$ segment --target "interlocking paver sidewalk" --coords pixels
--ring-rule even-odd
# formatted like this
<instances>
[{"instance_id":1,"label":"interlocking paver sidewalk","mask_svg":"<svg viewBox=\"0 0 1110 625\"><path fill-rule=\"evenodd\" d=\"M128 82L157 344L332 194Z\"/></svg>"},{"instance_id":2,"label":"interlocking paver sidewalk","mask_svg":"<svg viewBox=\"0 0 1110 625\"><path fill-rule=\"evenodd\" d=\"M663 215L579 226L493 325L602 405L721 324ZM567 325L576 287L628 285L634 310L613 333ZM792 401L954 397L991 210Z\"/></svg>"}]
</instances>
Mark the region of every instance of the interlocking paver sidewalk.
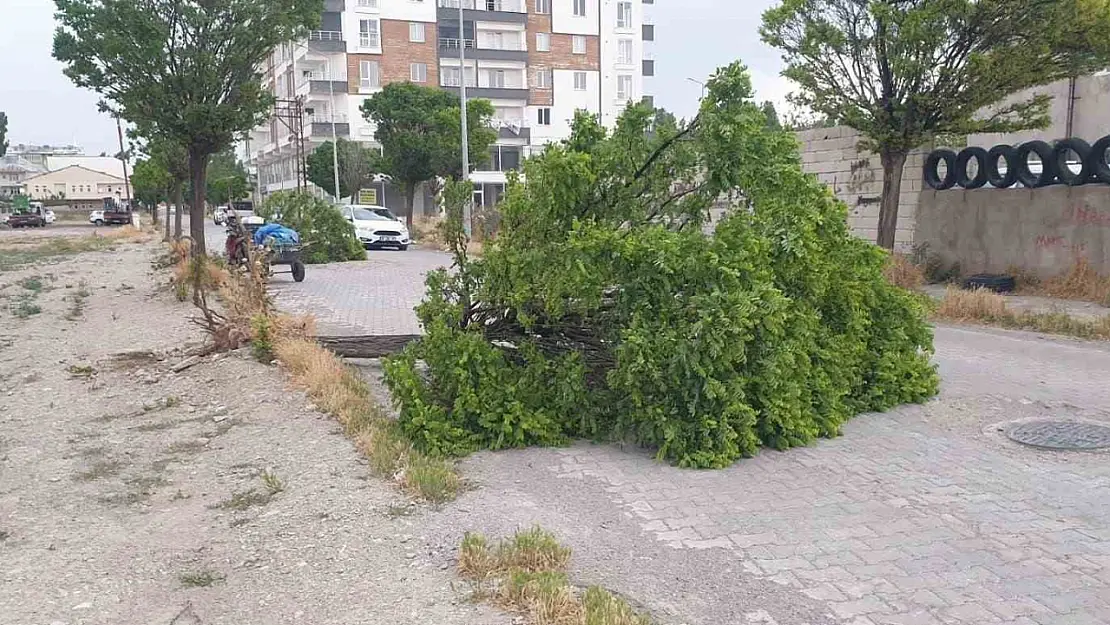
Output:
<instances>
[{"instance_id":1,"label":"interlocking paver sidewalk","mask_svg":"<svg viewBox=\"0 0 1110 625\"><path fill-rule=\"evenodd\" d=\"M768 451L721 471L685 471L655 461L645 452L605 445L578 444L568 448L480 454L467 461L465 471L482 486L441 512L445 541L468 529L502 532L537 522L556 529L575 548L591 581L600 581L637 599L675 623L848 623L852 625L1005 623L1011 625L1110 624L1110 454L1046 452L1018 446L1001 435L1000 424L1026 418L1049 416L1110 421L1110 351L1100 345L1046 339L1034 335L943 327L937 329L937 357L944 379L943 396L928 404L860 417L846 425L844 437L781 453ZM444 254L414 251L373 255L370 262L313 269L303 285L278 286L278 302L294 310L316 313L325 324L365 333L405 333L419 331L411 310L423 294L422 273L450 262Z\"/></svg>"}]
</instances>

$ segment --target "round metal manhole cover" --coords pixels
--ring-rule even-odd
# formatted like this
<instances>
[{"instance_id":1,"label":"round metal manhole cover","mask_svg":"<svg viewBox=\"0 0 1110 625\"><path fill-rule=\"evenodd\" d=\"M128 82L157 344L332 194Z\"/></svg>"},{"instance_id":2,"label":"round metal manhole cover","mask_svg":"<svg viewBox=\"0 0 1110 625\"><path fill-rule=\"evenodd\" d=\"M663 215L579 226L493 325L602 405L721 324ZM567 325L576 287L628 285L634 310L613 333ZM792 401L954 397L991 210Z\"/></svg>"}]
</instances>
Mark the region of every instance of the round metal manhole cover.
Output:
<instances>
[{"instance_id":1,"label":"round metal manhole cover","mask_svg":"<svg viewBox=\"0 0 1110 625\"><path fill-rule=\"evenodd\" d=\"M1006 436L1019 443L1040 448L1060 450L1094 450L1110 448L1110 426L1080 421L1038 420L1019 424L1009 429Z\"/></svg>"}]
</instances>

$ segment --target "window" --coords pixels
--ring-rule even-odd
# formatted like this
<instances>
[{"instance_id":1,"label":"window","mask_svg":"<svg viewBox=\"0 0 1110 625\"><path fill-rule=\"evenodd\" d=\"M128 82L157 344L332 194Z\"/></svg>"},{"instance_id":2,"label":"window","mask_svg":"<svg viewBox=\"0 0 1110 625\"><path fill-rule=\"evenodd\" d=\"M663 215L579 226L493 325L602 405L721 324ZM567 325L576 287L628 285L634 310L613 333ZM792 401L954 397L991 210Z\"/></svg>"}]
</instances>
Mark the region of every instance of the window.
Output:
<instances>
[{"instance_id":1,"label":"window","mask_svg":"<svg viewBox=\"0 0 1110 625\"><path fill-rule=\"evenodd\" d=\"M548 52L551 50L551 37L550 33L536 33L536 47L537 51Z\"/></svg>"},{"instance_id":2,"label":"window","mask_svg":"<svg viewBox=\"0 0 1110 625\"><path fill-rule=\"evenodd\" d=\"M441 68L441 86L453 87L457 87L461 86L461 67L454 67L446 66Z\"/></svg>"},{"instance_id":3,"label":"window","mask_svg":"<svg viewBox=\"0 0 1110 625\"><path fill-rule=\"evenodd\" d=\"M378 0L357 0L357 6L364 8L377 9L379 8L379 4Z\"/></svg>"},{"instance_id":4,"label":"window","mask_svg":"<svg viewBox=\"0 0 1110 625\"><path fill-rule=\"evenodd\" d=\"M552 89L552 71L549 69L538 69L533 74L533 87L539 89Z\"/></svg>"},{"instance_id":5,"label":"window","mask_svg":"<svg viewBox=\"0 0 1110 625\"><path fill-rule=\"evenodd\" d=\"M546 126L551 126L551 109L545 107L543 108L537 108L537 121L539 125Z\"/></svg>"},{"instance_id":6,"label":"window","mask_svg":"<svg viewBox=\"0 0 1110 625\"><path fill-rule=\"evenodd\" d=\"M551 14L551 0L535 0L535 13L544 14Z\"/></svg>"},{"instance_id":7,"label":"window","mask_svg":"<svg viewBox=\"0 0 1110 625\"><path fill-rule=\"evenodd\" d=\"M586 72L574 72L574 89L578 91L585 91L587 88L587 76Z\"/></svg>"},{"instance_id":8,"label":"window","mask_svg":"<svg viewBox=\"0 0 1110 625\"><path fill-rule=\"evenodd\" d=\"M654 60L646 59L642 61L642 72L643 76L648 77L652 77L655 75L654 66Z\"/></svg>"},{"instance_id":9,"label":"window","mask_svg":"<svg viewBox=\"0 0 1110 625\"><path fill-rule=\"evenodd\" d=\"M586 37L581 35L574 35L572 38L572 54L586 54L586 48L587 46Z\"/></svg>"},{"instance_id":10,"label":"window","mask_svg":"<svg viewBox=\"0 0 1110 625\"><path fill-rule=\"evenodd\" d=\"M378 88L380 87L380 70L378 61L360 61L359 68L360 76L359 91L366 91Z\"/></svg>"},{"instance_id":11,"label":"window","mask_svg":"<svg viewBox=\"0 0 1110 625\"><path fill-rule=\"evenodd\" d=\"M381 45L380 32L380 22L376 19L365 19L359 21L360 27L360 38L359 43L361 48L367 48L380 49Z\"/></svg>"},{"instance_id":12,"label":"window","mask_svg":"<svg viewBox=\"0 0 1110 625\"><path fill-rule=\"evenodd\" d=\"M654 24L643 24L642 27L642 39L645 41L654 41L655 38L654 33Z\"/></svg>"},{"instance_id":13,"label":"window","mask_svg":"<svg viewBox=\"0 0 1110 625\"><path fill-rule=\"evenodd\" d=\"M633 42L629 39L618 40L617 52L617 64L629 65L633 63Z\"/></svg>"},{"instance_id":14,"label":"window","mask_svg":"<svg viewBox=\"0 0 1110 625\"><path fill-rule=\"evenodd\" d=\"M617 80L617 98L622 101L627 101L633 98L632 89L632 75L618 75Z\"/></svg>"},{"instance_id":15,"label":"window","mask_svg":"<svg viewBox=\"0 0 1110 625\"><path fill-rule=\"evenodd\" d=\"M574 16L581 17L586 17L586 0L573 0L573 12Z\"/></svg>"},{"instance_id":16,"label":"window","mask_svg":"<svg viewBox=\"0 0 1110 625\"><path fill-rule=\"evenodd\" d=\"M626 1L617 2L617 28L628 29L632 28L632 2Z\"/></svg>"},{"instance_id":17,"label":"window","mask_svg":"<svg viewBox=\"0 0 1110 625\"><path fill-rule=\"evenodd\" d=\"M410 25L410 34L409 32L410 42L425 42L425 24L420 22L412 22Z\"/></svg>"},{"instance_id":18,"label":"window","mask_svg":"<svg viewBox=\"0 0 1110 625\"><path fill-rule=\"evenodd\" d=\"M428 66L424 63L410 63L410 78L412 82L421 83L427 82L427 72Z\"/></svg>"}]
</instances>

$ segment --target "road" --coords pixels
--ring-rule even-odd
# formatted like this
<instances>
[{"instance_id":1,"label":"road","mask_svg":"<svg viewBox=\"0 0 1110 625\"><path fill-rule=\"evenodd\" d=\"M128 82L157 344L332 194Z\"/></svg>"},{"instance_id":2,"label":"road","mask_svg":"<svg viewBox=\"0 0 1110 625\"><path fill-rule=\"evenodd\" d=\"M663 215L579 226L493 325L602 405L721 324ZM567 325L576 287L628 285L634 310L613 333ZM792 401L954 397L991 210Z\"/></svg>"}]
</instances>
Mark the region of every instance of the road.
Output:
<instances>
[{"instance_id":1,"label":"road","mask_svg":"<svg viewBox=\"0 0 1110 625\"><path fill-rule=\"evenodd\" d=\"M1045 625L1110 623L1110 458L1107 454L1043 451L1013 443L1000 431L1017 420L1057 418L1110 422L1110 353L1105 345L1049 338L1027 333L944 326L936 329L936 360L944 381L941 395L930 403L855 418L839 438L783 453L769 451L721 471L687 471L656 462L644 451L583 442L564 449L534 449L475 455L464 462L464 473L479 486L429 519L426 531L444 546L456 544L463 531L477 529L500 535L537 522L555 531L576 550L576 582L603 584L647 606L666 623L722 623L979 624ZM315 313L325 331L394 334L418 330L411 308L421 299L423 273L449 261L442 253L412 249L407 252L373 252L368 261L311 268L304 284L275 280L278 303L291 311Z\"/></svg>"}]
</instances>

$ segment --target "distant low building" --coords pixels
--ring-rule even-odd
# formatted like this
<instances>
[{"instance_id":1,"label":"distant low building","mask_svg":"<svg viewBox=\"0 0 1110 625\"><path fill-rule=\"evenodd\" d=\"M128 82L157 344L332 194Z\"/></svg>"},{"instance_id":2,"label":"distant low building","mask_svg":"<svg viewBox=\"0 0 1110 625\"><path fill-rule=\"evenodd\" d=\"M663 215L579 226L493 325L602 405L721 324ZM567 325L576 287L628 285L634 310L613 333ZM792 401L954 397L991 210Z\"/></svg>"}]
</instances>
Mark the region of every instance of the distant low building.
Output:
<instances>
[{"instance_id":1,"label":"distant low building","mask_svg":"<svg viewBox=\"0 0 1110 625\"><path fill-rule=\"evenodd\" d=\"M19 143L9 146L7 154L20 157L45 172L50 169L47 164L47 158L54 156L80 156L84 154L83 148L75 145L67 145L57 146Z\"/></svg>"},{"instance_id":2,"label":"distant low building","mask_svg":"<svg viewBox=\"0 0 1110 625\"><path fill-rule=\"evenodd\" d=\"M53 155L46 158L46 171L57 171L72 166L79 166L87 169L101 172L122 179L126 174L122 161L115 157L93 156Z\"/></svg>"},{"instance_id":3,"label":"distant low building","mask_svg":"<svg viewBox=\"0 0 1110 625\"><path fill-rule=\"evenodd\" d=\"M0 158L0 197L9 197L23 192L23 182L27 179L45 172L44 168L35 165L29 161L17 155L7 154Z\"/></svg>"},{"instance_id":4,"label":"distant low building","mask_svg":"<svg viewBox=\"0 0 1110 625\"><path fill-rule=\"evenodd\" d=\"M23 183L26 192L32 199L45 201L54 200L66 200L72 210L93 210L101 207L104 197L123 197L126 192L123 178L79 165L71 165L61 169L45 173L26 179Z\"/></svg>"}]
</instances>

